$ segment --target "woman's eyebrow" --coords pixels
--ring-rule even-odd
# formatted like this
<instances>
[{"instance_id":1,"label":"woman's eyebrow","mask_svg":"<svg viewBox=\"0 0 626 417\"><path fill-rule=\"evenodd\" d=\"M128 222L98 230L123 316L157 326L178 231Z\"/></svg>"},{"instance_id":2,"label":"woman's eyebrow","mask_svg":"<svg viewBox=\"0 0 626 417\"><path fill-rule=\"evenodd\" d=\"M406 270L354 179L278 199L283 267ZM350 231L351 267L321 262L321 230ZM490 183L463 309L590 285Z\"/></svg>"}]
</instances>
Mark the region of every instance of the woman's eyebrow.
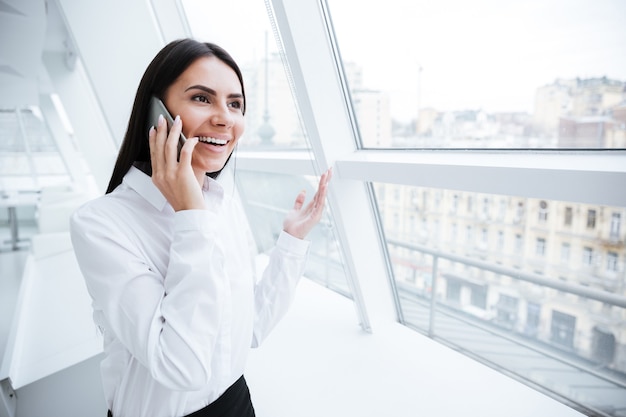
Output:
<instances>
[{"instance_id":1,"label":"woman's eyebrow","mask_svg":"<svg viewBox=\"0 0 626 417\"><path fill-rule=\"evenodd\" d=\"M193 85L189 87L184 91L186 92L193 89L198 89L205 92L210 95L214 95L213 96L217 95L216 91L208 87L201 85ZM243 98L243 95L239 93L232 93L228 95L228 98Z\"/></svg>"},{"instance_id":2,"label":"woman's eyebrow","mask_svg":"<svg viewBox=\"0 0 626 417\"><path fill-rule=\"evenodd\" d=\"M211 95L216 95L216 91L208 87L201 85L193 85L189 87L184 91L186 92L193 89L198 89L203 91Z\"/></svg>"}]
</instances>

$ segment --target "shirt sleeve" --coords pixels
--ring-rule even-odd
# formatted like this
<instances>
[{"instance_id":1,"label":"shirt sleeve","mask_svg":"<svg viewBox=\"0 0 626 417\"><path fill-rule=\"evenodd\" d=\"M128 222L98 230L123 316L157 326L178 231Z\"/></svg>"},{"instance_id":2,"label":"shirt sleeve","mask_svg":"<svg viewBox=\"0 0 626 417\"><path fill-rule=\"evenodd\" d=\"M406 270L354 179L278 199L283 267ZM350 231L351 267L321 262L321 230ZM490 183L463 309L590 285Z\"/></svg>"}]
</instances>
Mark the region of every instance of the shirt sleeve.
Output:
<instances>
[{"instance_id":1,"label":"shirt sleeve","mask_svg":"<svg viewBox=\"0 0 626 417\"><path fill-rule=\"evenodd\" d=\"M76 256L94 304L94 310L101 310L107 322L106 331L111 331L140 363L148 369L155 380L172 390L194 390L206 385L211 378L210 365L223 313L223 304L228 286L224 270L224 255L215 238L216 215L208 210L188 210L175 213L173 239L170 249L166 277L158 272L142 250L127 233L122 232L126 227L121 220L107 215L106 211L83 210L75 213L71 219L71 234Z\"/></svg>"},{"instance_id":2,"label":"shirt sleeve","mask_svg":"<svg viewBox=\"0 0 626 417\"><path fill-rule=\"evenodd\" d=\"M283 231L278 238L276 245L270 255L268 264L255 288L255 319L252 346L257 348L286 313L293 300L297 284L304 271L305 264L310 242L296 238Z\"/></svg>"}]
</instances>

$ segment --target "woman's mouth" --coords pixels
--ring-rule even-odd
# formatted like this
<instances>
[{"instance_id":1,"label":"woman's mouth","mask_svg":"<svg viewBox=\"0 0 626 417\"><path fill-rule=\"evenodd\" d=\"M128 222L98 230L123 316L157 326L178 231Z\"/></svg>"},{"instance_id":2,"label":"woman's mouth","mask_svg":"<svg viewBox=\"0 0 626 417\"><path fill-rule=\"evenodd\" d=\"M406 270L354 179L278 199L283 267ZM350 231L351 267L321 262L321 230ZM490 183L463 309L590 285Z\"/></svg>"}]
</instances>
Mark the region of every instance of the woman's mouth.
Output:
<instances>
[{"instance_id":1,"label":"woman's mouth","mask_svg":"<svg viewBox=\"0 0 626 417\"><path fill-rule=\"evenodd\" d=\"M229 141L225 139L219 139L211 137L199 137L199 141L205 143L213 145L222 146L226 145Z\"/></svg>"}]
</instances>

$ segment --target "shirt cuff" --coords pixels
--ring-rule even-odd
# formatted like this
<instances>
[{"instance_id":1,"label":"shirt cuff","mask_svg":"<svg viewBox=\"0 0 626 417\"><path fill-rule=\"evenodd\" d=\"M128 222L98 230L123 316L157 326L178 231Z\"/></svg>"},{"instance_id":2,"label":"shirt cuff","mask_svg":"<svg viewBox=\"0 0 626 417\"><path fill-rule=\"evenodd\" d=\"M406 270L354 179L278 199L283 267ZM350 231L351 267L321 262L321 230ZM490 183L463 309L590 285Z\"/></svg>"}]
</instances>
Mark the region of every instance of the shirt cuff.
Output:
<instances>
[{"instance_id":1,"label":"shirt cuff","mask_svg":"<svg viewBox=\"0 0 626 417\"><path fill-rule=\"evenodd\" d=\"M299 239L295 237L284 231L281 231L276 244L277 247L287 252L292 253L299 256L305 256L307 253L310 245L310 241L304 240Z\"/></svg>"}]
</instances>

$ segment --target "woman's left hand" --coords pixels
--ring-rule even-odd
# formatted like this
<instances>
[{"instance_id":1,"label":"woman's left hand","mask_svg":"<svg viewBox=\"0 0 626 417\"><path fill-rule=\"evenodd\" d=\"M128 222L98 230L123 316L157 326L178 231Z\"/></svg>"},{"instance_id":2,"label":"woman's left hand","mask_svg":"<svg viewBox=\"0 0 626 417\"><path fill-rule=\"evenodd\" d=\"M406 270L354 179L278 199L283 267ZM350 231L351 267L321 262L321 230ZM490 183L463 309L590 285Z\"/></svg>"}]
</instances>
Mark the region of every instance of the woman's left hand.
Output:
<instances>
[{"instance_id":1,"label":"woman's left hand","mask_svg":"<svg viewBox=\"0 0 626 417\"><path fill-rule=\"evenodd\" d=\"M293 209L288 213L283 223L283 230L293 236L303 240L306 236L319 221L323 213L327 191L327 187L332 175L332 168L329 168L320 178L318 189L312 200L303 208L306 195L305 190L301 191L296 198Z\"/></svg>"}]
</instances>

